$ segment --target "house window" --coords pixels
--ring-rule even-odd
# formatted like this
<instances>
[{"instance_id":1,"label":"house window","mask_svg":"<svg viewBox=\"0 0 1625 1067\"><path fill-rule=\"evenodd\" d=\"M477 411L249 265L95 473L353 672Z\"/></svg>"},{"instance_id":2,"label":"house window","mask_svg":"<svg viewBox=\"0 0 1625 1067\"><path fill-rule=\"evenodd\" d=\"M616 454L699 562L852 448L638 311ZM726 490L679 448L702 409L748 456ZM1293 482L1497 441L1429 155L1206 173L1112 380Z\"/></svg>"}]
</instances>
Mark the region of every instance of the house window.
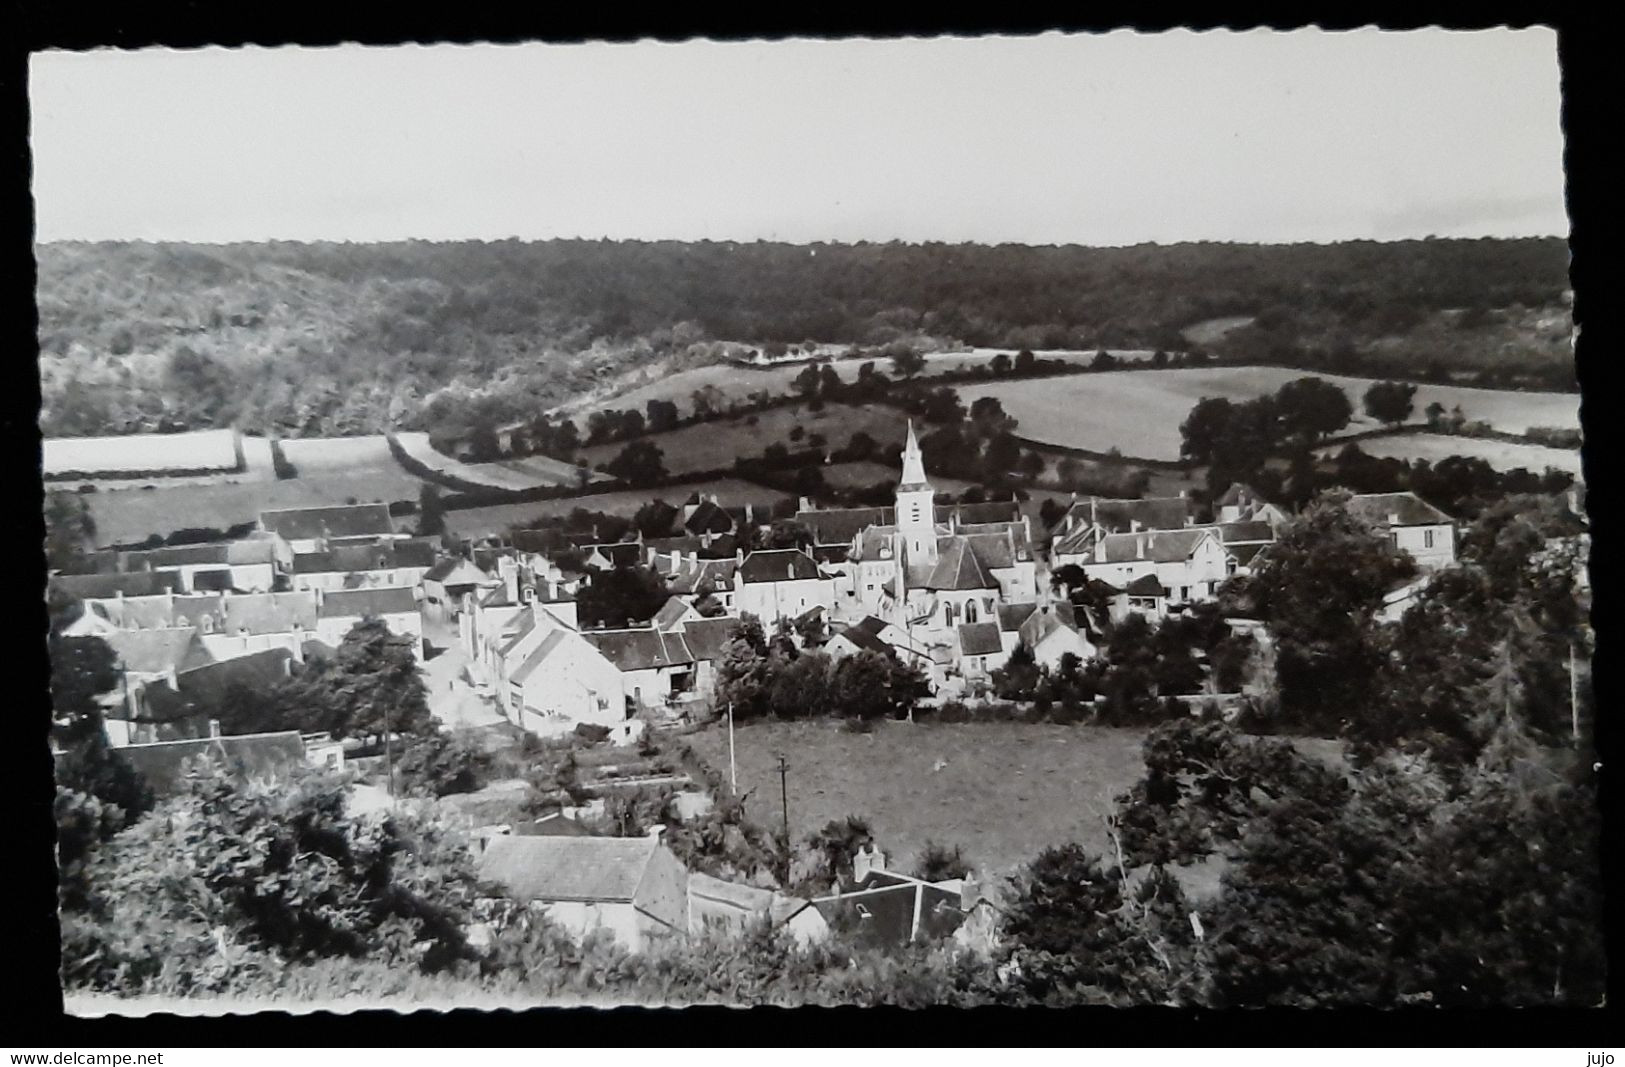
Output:
<instances>
[{"instance_id":1,"label":"house window","mask_svg":"<svg viewBox=\"0 0 1625 1067\"><path fill-rule=\"evenodd\" d=\"M1180 595L1182 600L1190 600L1190 586L1186 586L1181 588L1181 592Z\"/></svg>"},{"instance_id":2,"label":"house window","mask_svg":"<svg viewBox=\"0 0 1625 1067\"><path fill-rule=\"evenodd\" d=\"M1435 532L1431 529L1424 531L1424 547L1430 549L1434 547L1434 542Z\"/></svg>"}]
</instances>

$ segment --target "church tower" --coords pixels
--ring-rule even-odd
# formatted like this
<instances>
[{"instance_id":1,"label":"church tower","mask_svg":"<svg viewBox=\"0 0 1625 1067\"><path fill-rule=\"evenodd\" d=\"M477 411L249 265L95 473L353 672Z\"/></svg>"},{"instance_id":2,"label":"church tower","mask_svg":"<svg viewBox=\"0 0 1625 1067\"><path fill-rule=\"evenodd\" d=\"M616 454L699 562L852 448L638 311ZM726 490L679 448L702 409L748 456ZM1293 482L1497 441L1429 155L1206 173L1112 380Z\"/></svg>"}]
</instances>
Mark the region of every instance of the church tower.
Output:
<instances>
[{"instance_id":1,"label":"church tower","mask_svg":"<svg viewBox=\"0 0 1625 1067\"><path fill-rule=\"evenodd\" d=\"M897 489L895 506L900 558L904 556L912 563L935 563L937 556L934 505L934 491L926 479L921 452L910 420L902 459L903 463L902 479Z\"/></svg>"}]
</instances>

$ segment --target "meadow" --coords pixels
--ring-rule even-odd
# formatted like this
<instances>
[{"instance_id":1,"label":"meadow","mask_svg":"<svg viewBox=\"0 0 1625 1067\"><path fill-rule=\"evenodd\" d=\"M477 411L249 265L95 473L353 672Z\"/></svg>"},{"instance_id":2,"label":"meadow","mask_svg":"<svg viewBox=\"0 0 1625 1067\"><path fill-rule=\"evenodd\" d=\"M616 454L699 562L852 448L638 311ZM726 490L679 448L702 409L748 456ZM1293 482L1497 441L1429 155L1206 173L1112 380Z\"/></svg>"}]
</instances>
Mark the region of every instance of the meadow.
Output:
<instances>
[{"instance_id":1,"label":"meadow","mask_svg":"<svg viewBox=\"0 0 1625 1067\"><path fill-rule=\"evenodd\" d=\"M165 535L185 528L224 528L255 520L262 510L362 502L417 501L423 483L397 466L392 471L373 469L342 473L314 473L287 480L248 480L208 484L164 485L153 483L152 489L128 488L84 494L97 528L97 544L136 543L153 534Z\"/></svg>"},{"instance_id":2,"label":"meadow","mask_svg":"<svg viewBox=\"0 0 1625 1067\"><path fill-rule=\"evenodd\" d=\"M1035 441L1102 452L1116 448L1126 456L1158 460L1178 460L1181 440L1179 428L1193 406L1203 397L1223 397L1240 401L1275 391L1287 382L1307 375L1301 370L1276 367L1224 366L1089 374L1070 377L968 384L959 388L966 405L983 396L996 396L1008 413L1019 420L1018 433ZM1521 433L1532 427L1579 427L1577 394L1482 389L1448 385L1418 384L1413 419L1420 419L1425 408L1436 400L1448 409L1458 405L1469 420L1484 421L1502 432ZM1316 375L1345 389L1356 412L1348 430L1372 429L1379 425L1362 414L1362 396L1373 380L1322 374Z\"/></svg>"},{"instance_id":3,"label":"meadow","mask_svg":"<svg viewBox=\"0 0 1625 1067\"><path fill-rule=\"evenodd\" d=\"M1452 455L1479 457L1501 472L1521 468L1540 474L1549 467L1581 475L1581 454L1578 450L1562 449L1524 443L1437 434L1396 434L1364 439L1357 442L1358 447L1368 455L1385 458L1390 457L1406 460L1425 460L1434 464ZM1333 455L1343 447L1335 445L1321 450L1322 455Z\"/></svg>"},{"instance_id":4,"label":"meadow","mask_svg":"<svg viewBox=\"0 0 1625 1067\"><path fill-rule=\"evenodd\" d=\"M233 430L218 429L184 433L127 435L94 437L45 437L42 449L44 474L49 477L73 473L106 474L174 471L227 471L237 466Z\"/></svg>"},{"instance_id":5,"label":"meadow","mask_svg":"<svg viewBox=\"0 0 1625 1067\"><path fill-rule=\"evenodd\" d=\"M429 433L421 431L401 431L395 435L405 453L431 470L478 486L517 491L548 487L578 485L577 467L546 457L528 457L485 463L466 463L441 453L431 445ZM605 481L607 476L588 473L589 481Z\"/></svg>"},{"instance_id":6,"label":"meadow","mask_svg":"<svg viewBox=\"0 0 1625 1067\"><path fill-rule=\"evenodd\" d=\"M815 413L802 403L737 417L700 423L643 438L662 450L665 468L673 475L731 467L736 457L759 457L768 445L779 443L792 450L812 447L811 435L822 435L827 452L846 446L853 434L862 430L882 445L901 445L906 432L906 418L894 409L882 406L868 407L828 403ZM580 454L591 467L606 462L627 446L622 442L583 447ZM805 434L799 442L791 440L791 433L799 425Z\"/></svg>"},{"instance_id":7,"label":"meadow","mask_svg":"<svg viewBox=\"0 0 1625 1067\"><path fill-rule=\"evenodd\" d=\"M1110 811L1113 798L1133 785L1143 773L1143 730L1043 724L916 724L883 721L869 734L851 733L831 721L752 723L736 727L735 744L739 791L746 794L749 817L770 828L780 825L779 753L788 757L788 802L791 831L797 841L835 819L855 814L868 818L890 864L908 871L928 840L960 847L984 879L1009 874L1049 846L1075 841L1096 852L1110 847L1101 817ZM728 775L727 729L718 725L684 738L714 769Z\"/></svg>"},{"instance_id":8,"label":"meadow","mask_svg":"<svg viewBox=\"0 0 1625 1067\"><path fill-rule=\"evenodd\" d=\"M456 536L471 537L502 533L512 526L546 517L565 517L577 508L614 515L630 516L653 498L681 506L692 494L715 495L720 505L726 507L754 504L769 506L786 495L767 488L735 479L718 480L660 488L617 491L568 497L547 501L498 505L448 511L446 515L447 530Z\"/></svg>"}]
</instances>

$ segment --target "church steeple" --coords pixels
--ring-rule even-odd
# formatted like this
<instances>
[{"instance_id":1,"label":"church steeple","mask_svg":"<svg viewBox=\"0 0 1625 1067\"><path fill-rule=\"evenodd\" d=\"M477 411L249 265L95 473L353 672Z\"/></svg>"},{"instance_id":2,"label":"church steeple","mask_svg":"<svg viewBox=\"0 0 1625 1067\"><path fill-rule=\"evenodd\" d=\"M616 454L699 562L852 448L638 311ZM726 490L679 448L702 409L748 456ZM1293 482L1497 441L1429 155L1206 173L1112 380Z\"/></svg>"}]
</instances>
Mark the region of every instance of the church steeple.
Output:
<instances>
[{"instance_id":1,"label":"church steeple","mask_svg":"<svg viewBox=\"0 0 1625 1067\"><path fill-rule=\"evenodd\" d=\"M906 558L922 564L934 563L936 558L936 535L934 491L926 479L921 452L910 419L903 456L902 479L896 491L896 524L899 542L897 558Z\"/></svg>"},{"instance_id":2,"label":"church steeple","mask_svg":"<svg viewBox=\"0 0 1625 1067\"><path fill-rule=\"evenodd\" d=\"M929 488L923 465L923 457L910 419L908 423L906 440L902 458L902 477L898 492L904 492Z\"/></svg>"}]
</instances>

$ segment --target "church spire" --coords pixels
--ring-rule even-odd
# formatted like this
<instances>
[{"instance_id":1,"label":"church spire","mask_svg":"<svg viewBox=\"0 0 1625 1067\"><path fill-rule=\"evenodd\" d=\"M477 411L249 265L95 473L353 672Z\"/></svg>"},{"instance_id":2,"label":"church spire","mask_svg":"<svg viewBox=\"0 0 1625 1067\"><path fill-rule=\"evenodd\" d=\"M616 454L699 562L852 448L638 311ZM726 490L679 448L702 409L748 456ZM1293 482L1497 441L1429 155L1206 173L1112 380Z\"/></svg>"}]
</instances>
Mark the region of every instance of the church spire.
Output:
<instances>
[{"instance_id":1,"label":"church spire","mask_svg":"<svg viewBox=\"0 0 1625 1067\"><path fill-rule=\"evenodd\" d=\"M927 485L923 464L923 459L910 418L908 422L907 435L902 459L903 465L900 489L922 488Z\"/></svg>"}]
</instances>

